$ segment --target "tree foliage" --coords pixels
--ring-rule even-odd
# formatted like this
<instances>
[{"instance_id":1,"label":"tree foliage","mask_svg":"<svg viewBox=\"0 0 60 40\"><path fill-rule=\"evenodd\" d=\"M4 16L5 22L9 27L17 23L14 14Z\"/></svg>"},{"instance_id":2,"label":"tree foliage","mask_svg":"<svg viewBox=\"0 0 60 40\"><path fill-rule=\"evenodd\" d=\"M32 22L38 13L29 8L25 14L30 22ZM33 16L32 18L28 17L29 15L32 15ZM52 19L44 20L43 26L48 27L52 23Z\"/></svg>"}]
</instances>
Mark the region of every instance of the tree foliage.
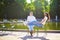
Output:
<instances>
[{"instance_id":1,"label":"tree foliage","mask_svg":"<svg viewBox=\"0 0 60 40\"><path fill-rule=\"evenodd\" d=\"M54 13L50 15L53 15L57 13L55 12L57 7L57 0L49 0L51 1L45 0L37 0L33 1L35 0L30 0L31 2L32 3L27 3L26 0L0 0L0 18L20 18L18 19L22 18L22 19L26 18L30 11L33 11L35 16L38 18L42 17L43 13L45 12ZM23 16L24 16L24 17L23 18Z\"/></svg>"}]
</instances>

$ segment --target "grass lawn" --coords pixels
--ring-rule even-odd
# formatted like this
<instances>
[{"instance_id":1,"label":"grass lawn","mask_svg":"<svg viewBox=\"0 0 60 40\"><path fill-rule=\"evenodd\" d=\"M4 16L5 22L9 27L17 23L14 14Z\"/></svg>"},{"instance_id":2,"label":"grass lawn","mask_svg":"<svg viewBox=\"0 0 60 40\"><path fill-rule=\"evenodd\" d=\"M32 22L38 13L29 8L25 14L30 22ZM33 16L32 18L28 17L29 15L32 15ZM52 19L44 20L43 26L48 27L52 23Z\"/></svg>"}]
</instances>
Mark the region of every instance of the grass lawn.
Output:
<instances>
[{"instance_id":1,"label":"grass lawn","mask_svg":"<svg viewBox=\"0 0 60 40\"><path fill-rule=\"evenodd\" d=\"M37 28L41 30L45 29L50 30L60 30L60 22L48 22L48 24L47 22L45 26L44 24L44 28L40 27L40 28L35 26L34 29L38 29ZM7 23L3 24L0 24L0 28L4 28L3 27L6 28L12 29L10 28L19 29L28 29L28 27L20 23L13 24ZM6 27L4 27L4 26L5 26Z\"/></svg>"}]
</instances>

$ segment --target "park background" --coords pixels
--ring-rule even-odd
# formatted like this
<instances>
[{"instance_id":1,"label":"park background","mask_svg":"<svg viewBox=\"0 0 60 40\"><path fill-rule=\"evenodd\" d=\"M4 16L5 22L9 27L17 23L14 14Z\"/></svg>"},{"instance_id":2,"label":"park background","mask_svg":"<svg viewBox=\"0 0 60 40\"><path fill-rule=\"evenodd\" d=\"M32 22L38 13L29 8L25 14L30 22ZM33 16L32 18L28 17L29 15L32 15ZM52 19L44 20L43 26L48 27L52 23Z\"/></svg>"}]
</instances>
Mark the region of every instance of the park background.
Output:
<instances>
[{"instance_id":1,"label":"park background","mask_svg":"<svg viewBox=\"0 0 60 40\"><path fill-rule=\"evenodd\" d=\"M33 11L34 15L37 19L39 22L43 17L43 13L45 12L49 12L51 19L51 21L46 23L45 28L48 30L60 30L60 0L0 0L0 29L5 29L6 27L6 31L8 29L14 28L15 29L27 29L27 26L25 26L21 23L26 20L27 16L28 16L30 11ZM14 22L16 23L11 23ZM37 28L36 26L35 29ZM41 27L40 29L42 29Z\"/></svg>"}]
</instances>

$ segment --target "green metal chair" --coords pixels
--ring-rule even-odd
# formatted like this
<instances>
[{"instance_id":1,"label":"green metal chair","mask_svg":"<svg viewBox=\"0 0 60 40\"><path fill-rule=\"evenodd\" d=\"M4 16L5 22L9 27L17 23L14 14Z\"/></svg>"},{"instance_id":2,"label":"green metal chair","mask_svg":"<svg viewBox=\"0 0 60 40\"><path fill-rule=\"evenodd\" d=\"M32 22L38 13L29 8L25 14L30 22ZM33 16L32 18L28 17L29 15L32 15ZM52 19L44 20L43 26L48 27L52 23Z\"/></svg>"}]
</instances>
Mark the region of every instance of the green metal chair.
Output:
<instances>
[{"instance_id":1,"label":"green metal chair","mask_svg":"<svg viewBox=\"0 0 60 40\"><path fill-rule=\"evenodd\" d=\"M44 31L40 31L42 32L46 33L44 34L47 35L47 30L46 26L47 28L47 23L41 27L37 27L37 37L39 32L40 32L39 29L40 28L44 29L42 30Z\"/></svg>"}]
</instances>

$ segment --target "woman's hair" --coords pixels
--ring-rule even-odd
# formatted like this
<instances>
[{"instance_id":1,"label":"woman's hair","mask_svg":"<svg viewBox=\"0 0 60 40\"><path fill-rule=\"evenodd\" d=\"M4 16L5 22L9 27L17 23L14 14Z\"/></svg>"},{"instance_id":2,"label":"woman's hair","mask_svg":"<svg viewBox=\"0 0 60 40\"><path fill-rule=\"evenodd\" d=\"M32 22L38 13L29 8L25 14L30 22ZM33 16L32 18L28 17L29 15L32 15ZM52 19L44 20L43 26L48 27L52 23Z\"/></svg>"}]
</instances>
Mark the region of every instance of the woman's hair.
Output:
<instances>
[{"instance_id":1,"label":"woman's hair","mask_svg":"<svg viewBox=\"0 0 60 40\"><path fill-rule=\"evenodd\" d=\"M50 20L50 16L48 12L45 12L45 13L48 18L48 20Z\"/></svg>"}]
</instances>

